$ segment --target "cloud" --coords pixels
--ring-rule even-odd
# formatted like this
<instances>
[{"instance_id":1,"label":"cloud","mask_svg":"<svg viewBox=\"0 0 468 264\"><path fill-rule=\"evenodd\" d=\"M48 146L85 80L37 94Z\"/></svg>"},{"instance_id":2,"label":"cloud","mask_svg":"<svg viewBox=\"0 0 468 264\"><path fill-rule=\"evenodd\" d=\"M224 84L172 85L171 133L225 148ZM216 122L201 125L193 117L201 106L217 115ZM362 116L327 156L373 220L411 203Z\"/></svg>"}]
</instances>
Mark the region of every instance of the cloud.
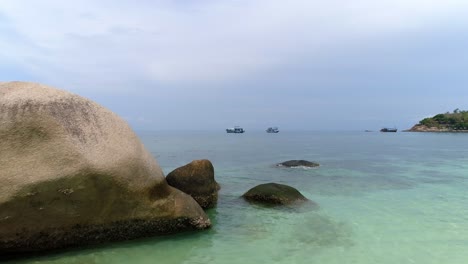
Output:
<instances>
[{"instance_id":1,"label":"cloud","mask_svg":"<svg viewBox=\"0 0 468 264\"><path fill-rule=\"evenodd\" d=\"M130 82L146 80L155 84L219 82L245 79L303 60L313 61L316 56L338 51L344 47L344 43L359 43L378 38L402 35L414 32L429 31L439 27L458 25L467 21L459 16L468 10L468 3L464 1L415 0L411 1L396 0L316 1L297 0L291 1L267 0L249 1L245 0L205 1L142 1L137 4L133 1L95 1L87 0L70 3L56 0L32 1L16 0L2 2L0 9L4 24L1 28L0 47L0 59L15 63L39 79L59 85L90 87L94 89L127 89Z\"/></svg>"}]
</instances>

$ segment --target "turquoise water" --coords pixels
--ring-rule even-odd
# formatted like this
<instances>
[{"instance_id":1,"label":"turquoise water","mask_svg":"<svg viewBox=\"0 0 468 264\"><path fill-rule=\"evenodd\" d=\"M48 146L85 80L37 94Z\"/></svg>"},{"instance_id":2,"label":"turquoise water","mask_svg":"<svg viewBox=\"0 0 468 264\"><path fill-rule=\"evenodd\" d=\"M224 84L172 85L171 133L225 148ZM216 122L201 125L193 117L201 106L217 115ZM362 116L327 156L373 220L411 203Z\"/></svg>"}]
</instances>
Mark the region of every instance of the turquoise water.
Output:
<instances>
[{"instance_id":1,"label":"turquoise water","mask_svg":"<svg viewBox=\"0 0 468 264\"><path fill-rule=\"evenodd\" d=\"M215 166L215 177L222 187L217 208L207 211L214 225L207 231L117 243L90 249L68 251L64 253L18 261L22 263L242 263L335 263L390 264L401 263L468 264L468 134L389 133L339 132L282 132L275 134L248 131L244 134L227 134L222 132L166 132L140 133L141 138L166 173L195 159L209 158ZM247 204L238 197L255 185L267 182L284 183L297 188L307 197L321 205L317 211L309 208L289 209L264 208ZM290 159L304 159L319 162L322 166L312 169L296 169L278 168L273 164Z\"/></svg>"}]
</instances>

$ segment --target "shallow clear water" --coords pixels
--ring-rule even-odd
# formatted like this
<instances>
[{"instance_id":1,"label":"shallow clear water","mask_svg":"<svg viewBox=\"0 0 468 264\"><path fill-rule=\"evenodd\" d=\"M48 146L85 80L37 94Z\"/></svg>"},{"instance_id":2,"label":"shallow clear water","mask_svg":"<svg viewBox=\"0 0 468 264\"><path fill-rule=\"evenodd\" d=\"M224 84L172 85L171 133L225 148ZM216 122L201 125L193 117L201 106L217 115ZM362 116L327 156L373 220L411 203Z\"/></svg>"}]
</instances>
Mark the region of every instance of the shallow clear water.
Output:
<instances>
[{"instance_id":1,"label":"shallow clear water","mask_svg":"<svg viewBox=\"0 0 468 264\"><path fill-rule=\"evenodd\" d=\"M195 159L209 158L215 166L215 177L222 187L217 208L207 211L214 225L207 231L118 243L91 249L69 251L59 254L16 261L22 263L242 263L337 263L380 263L466 264L468 260L468 134L403 133L325 132L281 132L277 135L263 132L248 132L244 134L227 134L222 132L164 132L140 133L141 138L166 173ZM248 204L238 197L255 185L267 182L278 182L296 187L307 197L321 205L317 211L309 208L289 209L264 208ZM277 168L273 164L290 159L306 159L320 163L321 167L310 169Z\"/></svg>"}]
</instances>

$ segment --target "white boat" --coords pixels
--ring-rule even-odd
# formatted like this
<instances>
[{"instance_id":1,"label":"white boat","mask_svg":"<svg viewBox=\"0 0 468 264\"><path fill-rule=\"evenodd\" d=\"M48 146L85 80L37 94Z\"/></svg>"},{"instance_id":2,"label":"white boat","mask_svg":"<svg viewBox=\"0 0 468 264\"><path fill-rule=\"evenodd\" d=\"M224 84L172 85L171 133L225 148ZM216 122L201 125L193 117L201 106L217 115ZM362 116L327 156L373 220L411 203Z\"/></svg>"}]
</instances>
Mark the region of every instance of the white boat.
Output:
<instances>
[{"instance_id":1,"label":"white boat","mask_svg":"<svg viewBox=\"0 0 468 264\"><path fill-rule=\"evenodd\" d=\"M268 133L279 133L279 129L276 127L270 127L265 131Z\"/></svg>"},{"instance_id":2,"label":"white boat","mask_svg":"<svg viewBox=\"0 0 468 264\"><path fill-rule=\"evenodd\" d=\"M226 131L228 133L244 133L245 131L244 129L238 126L233 127L235 128L227 128Z\"/></svg>"}]
</instances>

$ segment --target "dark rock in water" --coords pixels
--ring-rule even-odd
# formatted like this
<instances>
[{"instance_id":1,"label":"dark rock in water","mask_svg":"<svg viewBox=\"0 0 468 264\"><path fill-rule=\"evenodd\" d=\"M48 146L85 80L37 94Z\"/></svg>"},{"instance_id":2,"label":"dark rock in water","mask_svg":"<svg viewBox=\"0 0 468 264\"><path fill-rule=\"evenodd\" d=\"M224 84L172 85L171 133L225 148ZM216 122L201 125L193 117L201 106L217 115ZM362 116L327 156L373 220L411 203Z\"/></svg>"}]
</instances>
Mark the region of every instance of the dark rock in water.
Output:
<instances>
[{"instance_id":1,"label":"dark rock in water","mask_svg":"<svg viewBox=\"0 0 468 264\"><path fill-rule=\"evenodd\" d=\"M208 160L195 160L190 163L176 169L168 174L166 178L169 185L178 189L190 195L199 203L201 207L205 209L214 207L217 204L219 185L214 178L214 169L212 163Z\"/></svg>"},{"instance_id":2,"label":"dark rock in water","mask_svg":"<svg viewBox=\"0 0 468 264\"><path fill-rule=\"evenodd\" d=\"M262 184L255 187L246 192L243 196L243 198L250 202L254 202L259 203L270 205L289 205L309 201L306 197L305 197L296 189L287 185L280 184L274 183L265 183L267 184Z\"/></svg>"},{"instance_id":3,"label":"dark rock in water","mask_svg":"<svg viewBox=\"0 0 468 264\"><path fill-rule=\"evenodd\" d=\"M304 160L290 160L280 163L278 163L277 166L292 167L316 167L320 165L317 163Z\"/></svg>"},{"instance_id":4,"label":"dark rock in water","mask_svg":"<svg viewBox=\"0 0 468 264\"><path fill-rule=\"evenodd\" d=\"M19 82L0 82L0 256L30 252L36 252L122 240L210 227L210 221L202 209L192 197L168 185L160 167L125 121L112 112L89 100L73 94L35 83Z\"/></svg>"}]
</instances>

